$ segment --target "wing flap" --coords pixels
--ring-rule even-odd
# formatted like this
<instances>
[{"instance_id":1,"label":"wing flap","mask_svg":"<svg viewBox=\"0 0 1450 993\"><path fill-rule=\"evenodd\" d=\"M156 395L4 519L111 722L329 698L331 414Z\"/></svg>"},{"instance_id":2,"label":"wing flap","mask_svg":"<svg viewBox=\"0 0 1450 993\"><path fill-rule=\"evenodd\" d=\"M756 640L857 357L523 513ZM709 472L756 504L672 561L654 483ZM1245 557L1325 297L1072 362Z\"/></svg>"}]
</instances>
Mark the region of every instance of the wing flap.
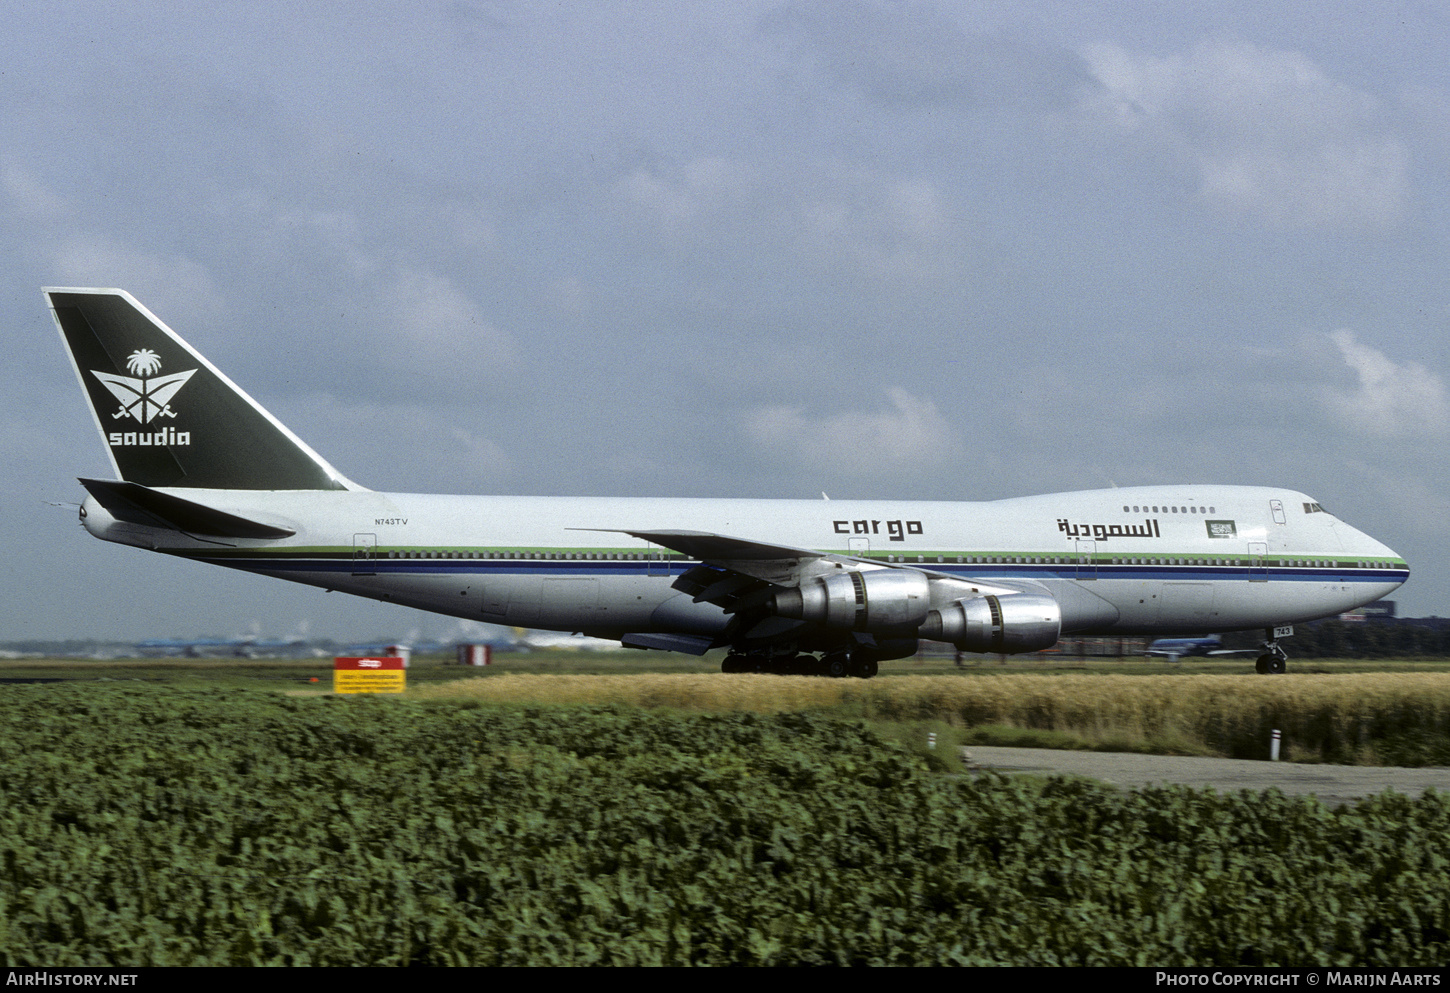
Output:
<instances>
[{"instance_id":1,"label":"wing flap","mask_svg":"<svg viewBox=\"0 0 1450 993\"><path fill-rule=\"evenodd\" d=\"M690 596L695 603L708 602L720 607L729 615L762 606L777 589L777 584L724 567L708 564L701 564L688 570L676 579L671 587Z\"/></svg>"}]
</instances>

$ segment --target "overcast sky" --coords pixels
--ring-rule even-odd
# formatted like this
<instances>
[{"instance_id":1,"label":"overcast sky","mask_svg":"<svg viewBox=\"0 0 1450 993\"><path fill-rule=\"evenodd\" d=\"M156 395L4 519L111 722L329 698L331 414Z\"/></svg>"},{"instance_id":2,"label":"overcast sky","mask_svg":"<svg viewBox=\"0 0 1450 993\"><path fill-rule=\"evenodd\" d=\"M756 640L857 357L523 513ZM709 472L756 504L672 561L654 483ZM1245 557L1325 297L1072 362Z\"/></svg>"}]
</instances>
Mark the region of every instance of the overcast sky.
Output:
<instances>
[{"instance_id":1,"label":"overcast sky","mask_svg":"<svg viewBox=\"0 0 1450 993\"><path fill-rule=\"evenodd\" d=\"M0 80L0 316L10 361L4 365L5 568L0 638L313 632L342 638L453 630L413 612L96 542L75 525L76 476L112 473L40 294L41 285L119 286L135 295L351 478L373 488L424 492L963 499L1166 482L1269 484L1299 489L1409 558L1415 575L1400 593L1401 613L1450 615L1450 403L1444 382L1450 369L1450 31L1440 4L735 2L731 3L11 3Z\"/></svg>"}]
</instances>

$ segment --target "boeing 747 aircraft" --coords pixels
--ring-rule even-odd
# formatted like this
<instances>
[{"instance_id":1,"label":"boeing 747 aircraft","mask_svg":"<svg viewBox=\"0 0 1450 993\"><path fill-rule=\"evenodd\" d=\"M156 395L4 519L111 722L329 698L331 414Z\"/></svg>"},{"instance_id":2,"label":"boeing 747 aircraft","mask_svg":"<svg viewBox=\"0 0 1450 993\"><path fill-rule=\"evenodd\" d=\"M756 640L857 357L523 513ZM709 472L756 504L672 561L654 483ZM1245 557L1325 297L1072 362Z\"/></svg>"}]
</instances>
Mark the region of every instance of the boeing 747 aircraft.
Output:
<instances>
[{"instance_id":1,"label":"boeing 747 aircraft","mask_svg":"<svg viewBox=\"0 0 1450 993\"><path fill-rule=\"evenodd\" d=\"M1281 488L1175 484L969 502L447 496L374 492L346 478L131 296L118 289L51 288L44 291L118 478L79 480L89 493L79 511L83 527L101 539L449 615L510 625L583 633L632 647L693 653L728 647L724 671L874 676L880 662L913 655L921 639L946 642L968 652L1019 653L1049 648L1063 635L1161 635L1264 629L1260 673L1284 672L1286 657L1276 638L1294 623L1344 612L1384 597L1408 579L1408 565L1393 550L1328 513L1311 496Z\"/></svg>"}]
</instances>

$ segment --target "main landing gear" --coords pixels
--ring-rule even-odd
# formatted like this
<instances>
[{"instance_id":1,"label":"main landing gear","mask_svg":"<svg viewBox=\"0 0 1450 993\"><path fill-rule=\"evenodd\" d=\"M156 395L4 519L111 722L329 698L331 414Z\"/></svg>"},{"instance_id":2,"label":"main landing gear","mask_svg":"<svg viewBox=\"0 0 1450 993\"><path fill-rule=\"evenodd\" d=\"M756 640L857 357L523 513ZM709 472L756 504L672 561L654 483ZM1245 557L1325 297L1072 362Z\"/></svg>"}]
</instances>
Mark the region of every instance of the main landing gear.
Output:
<instances>
[{"instance_id":1,"label":"main landing gear","mask_svg":"<svg viewBox=\"0 0 1450 993\"><path fill-rule=\"evenodd\" d=\"M1275 628L1265 628L1265 640L1263 644L1264 653L1256 659L1256 672L1260 674L1284 674L1287 669L1287 655L1277 642Z\"/></svg>"},{"instance_id":2,"label":"main landing gear","mask_svg":"<svg viewBox=\"0 0 1450 993\"><path fill-rule=\"evenodd\" d=\"M722 662L722 672L729 674L758 672L785 675L809 675L839 678L850 676L865 679L874 677L879 670L878 662L863 653L848 653L843 651L827 653L819 657L804 654L770 655L764 652L730 653Z\"/></svg>"}]
</instances>

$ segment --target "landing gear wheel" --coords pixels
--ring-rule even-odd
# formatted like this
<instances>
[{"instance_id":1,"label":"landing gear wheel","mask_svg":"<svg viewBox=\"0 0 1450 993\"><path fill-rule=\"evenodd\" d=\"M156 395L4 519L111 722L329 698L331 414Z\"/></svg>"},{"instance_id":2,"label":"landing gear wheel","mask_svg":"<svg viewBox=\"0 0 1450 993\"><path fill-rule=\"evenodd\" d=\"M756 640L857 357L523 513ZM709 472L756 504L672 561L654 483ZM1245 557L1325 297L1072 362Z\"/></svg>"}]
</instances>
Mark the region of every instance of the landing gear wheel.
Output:
<instances>
[{"instance_id":1,"label":"landing gear wheel","mask_svg":"<svg viewBox=\"0 0 1450 993\"><path fill-rule=\"evenodd\" d=\"M1266 654L1259 657L1256 662L1256 672L1260 674L1284 674L1287 669L1286 659L1283 655L1271 654Z\"/></svg>"},{"instance_id":2,"label":"landing gear wheel","mask_svg":"<svg viewBox=\"0 0 1450 993\"><path fill-rule=\"evenodd\" d=\"M850 665L850 674L856 678L867 679L874 677L877 673L879 668L876 660L869 658L852 658Z\"/></svg>"},{"instance_id":3,"label":"landing gear wheel","mask_svg":"<svg viewBox=\"0 0 1450 993\"><path fill-rule=\"evenodd\" d=\"M824 675L834 678L840 678L851 674L851 666L848 656L841 654L833 654L825 657L822 663L822 670Z\"/></svg>"},{"instance_id":4,"label":"landing gear wheel","mask_svg":"<svg viewBox=\"0 0 1450 993\"><path fill-rule=\"evenodd\" d=\"M1286 626L1281 628L1265 627L1265 639L1262 645L1264 653L1258 657L1256 664L1256 671L1261 674L1281 674L1287 671L1287 655L1279 645L1276 635L1281 632L1288 634L1292 634L1292 627Z\"/></svg>"},{"instance_id":5,"label":"landing gear wheel","mask_svg":"<svg viewBox=\"0 0 1450 993\"><path fill-rule=\"evenodd\" d=\"M738 674L750 671L750 667L746 656L732 653L727 655L722 662L721 669L722 673L729 674Z\"/></svg>"}]
</instances>

